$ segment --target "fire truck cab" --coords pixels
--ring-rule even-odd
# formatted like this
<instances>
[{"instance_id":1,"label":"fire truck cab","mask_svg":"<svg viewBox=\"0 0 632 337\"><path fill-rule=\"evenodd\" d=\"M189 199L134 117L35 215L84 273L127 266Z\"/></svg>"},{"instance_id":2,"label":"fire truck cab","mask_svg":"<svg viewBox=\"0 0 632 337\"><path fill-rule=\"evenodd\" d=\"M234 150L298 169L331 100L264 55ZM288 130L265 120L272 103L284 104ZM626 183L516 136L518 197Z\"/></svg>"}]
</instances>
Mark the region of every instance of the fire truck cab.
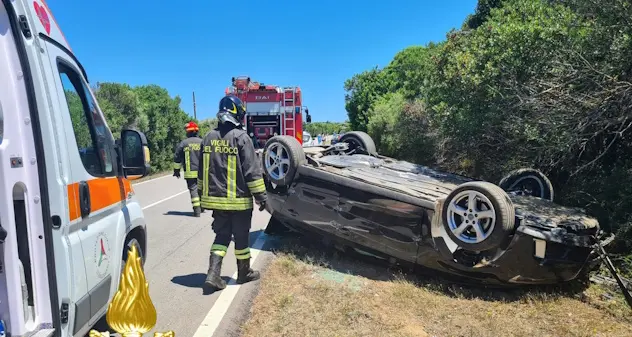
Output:
<instances>
[{"instance_id":1,"label":"fire truck cab","mask_svg":"<svg viewBox=\"0 0 632 337\"><path fill-rule=\"evenodd\" d=\"M256 148L263 148L267 140L276 135L286 135L294 137L302 144L303 140L303 110L306 114L305 122L310 123L311 117L307 108L302 105L302 93L300 87L281 87L252 81L248 76L232 77L232 85L226 89L226 94L234 94L242 100L246 107L246 115L245 120L246 130L253 140Z\"/></svg>"}]
</instances>

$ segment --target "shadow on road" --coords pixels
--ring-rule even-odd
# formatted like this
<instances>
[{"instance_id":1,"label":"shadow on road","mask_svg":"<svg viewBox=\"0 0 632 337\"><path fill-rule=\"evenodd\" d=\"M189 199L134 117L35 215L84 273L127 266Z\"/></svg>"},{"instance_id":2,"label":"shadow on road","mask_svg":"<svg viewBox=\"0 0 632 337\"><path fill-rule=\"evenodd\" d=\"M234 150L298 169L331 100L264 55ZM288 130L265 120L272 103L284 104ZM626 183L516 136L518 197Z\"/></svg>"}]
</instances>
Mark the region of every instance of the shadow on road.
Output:
<instances>
[{"instance_id":1,"label":"shadow on road","mask_svg":"<svg viewBox=\"0 0 632 337\"><path fill-rule=\"evenodd\" d=\"M202 289L204 295L209 295L215 292L209 290L205 289L204 285L206 274L200 273L195 273L186 275L176 276L171 279L172 283L174 283L185 287ZM227 283L233 280L230 276L222 276L221 278Z\"/></svg>"},{"instance_id":2,"label":"shadow on road","mask_svg":"<svg viewBox=\"0 0 632 337\"><path fill-rule=\"evenodd\" d=\"M195 288L204 289L204 282L207 274L201 273L193 273L193 274L174 276L171 280L171 282L185 287L191 288ZM249 246L251 247L257 239L264 232L262 230L251 231L249 237ZM234 279L229 276L221 276L227 283ZM207 292L205 288L204 293L206 295L213 293L211 292ZM233 250L232 246L229 251ZM208 266L203 267L207 268ZM263 248L264 250L267 248Z\"/></svg>"},{"instance_id":3,"label":"shadow on road","mask_svg":"<svg viewBox=\"0 0 632 337\"><path fill-rule=\"evenodd\" d=\"M180 211L169 211L165 213L162 215L180 216L188 216L193 217L193 211L186 211L188 212Z\"/></svg>"},{"instance_id":4,"label":"shadow on road","mask_svg":"<svg viewBox=\"0 0 632 337\"><path fill-rule=\"evenodd\" d=\"M263 230L259 229L261 230L252 231L250 232L249 237L249 247L251 247L263 232Z\"/></svg>"}]
</instances>

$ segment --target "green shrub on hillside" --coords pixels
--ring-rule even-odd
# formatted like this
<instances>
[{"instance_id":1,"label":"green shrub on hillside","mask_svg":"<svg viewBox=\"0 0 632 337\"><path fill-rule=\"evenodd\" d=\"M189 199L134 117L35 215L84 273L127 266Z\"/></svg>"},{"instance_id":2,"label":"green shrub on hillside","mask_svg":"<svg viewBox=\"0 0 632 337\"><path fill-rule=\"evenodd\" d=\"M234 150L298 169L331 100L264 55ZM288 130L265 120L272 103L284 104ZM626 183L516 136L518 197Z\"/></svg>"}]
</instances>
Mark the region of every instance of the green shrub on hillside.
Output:
<instances>
[{"instance_id":1,"label":"green shrub on hillside","mask_svg":"<svg viewBox=\"0 0 632 337\"><path fill-rule=\"evenodd\" d=\"M632 216L632 33L632 5L626 0L480 0L476 12L466 20L462 28L448 33L445 41L425 46L414 46L400 51L386 67L363 72L346 81L346 106L350 124L355 128L366 130L373 136L380 151L406 159L497 182L510 170L522 167L537 167L550 177L556 190L556 202L585 208L599 219L605 231L619 232L619 241L610 248L615 252L629 254L632 240L628 223Z\"/></svg>"}]
</instances>

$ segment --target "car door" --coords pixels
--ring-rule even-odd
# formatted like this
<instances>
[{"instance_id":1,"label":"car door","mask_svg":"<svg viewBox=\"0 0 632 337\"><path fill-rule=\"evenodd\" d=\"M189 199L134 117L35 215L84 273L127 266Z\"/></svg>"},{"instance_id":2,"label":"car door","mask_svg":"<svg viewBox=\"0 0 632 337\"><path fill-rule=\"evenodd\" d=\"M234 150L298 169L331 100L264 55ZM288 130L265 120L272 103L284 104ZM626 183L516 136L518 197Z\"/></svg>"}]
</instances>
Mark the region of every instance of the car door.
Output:
<instances>
[{"instance_id":1,"label":"car door","mask_svg":"<svg viewBox=\"0 0 632 337\"><path fill-rule=\"evenodd\" d=\"M339 224L339 219L337 209L339 202L339 187L335 184L331 182L306 175L301 175L294 186L290 188L288 197L285 202L284 209L282 212L295 219L306 224L319 233L325 235L337 235Z\"/></svg>"},{"instance_id":2,"label":"car door","mask_svg":"<svg viewBox=\"0 0 632 337\"><path fill-rule=\"evenodd\" d=\"M423 208L370 192L352 188L341 189L339 210L343 232L353 241L379 252L410 262L416 262L418 243L421 237L421 227L422 219L426 214Z\"/></svg>"},{"instance_id":3,"label":"car door","mask_svg":"<svg viewBox=\"0 0 632 337\"><path fill-rule=\"evenodd\" d=\"M78 234L81 244L87 281L88 293L76 303L76 313L73 334L79 333L87 324L92 325L105 310L120 270L122 248L126 229L118 226L122 208L122 201L126 199L128 190L117 176L116 153L114 149L114 141L103 116L77 62L69 51L51 40L45 39L51 67L56 73L50 79L57 86L56 94L61 106L60 110L62 115L72 127L66 129L66 144L71 170L71 176L67 187L70 200L72 225L69 232Z\"/></svg>"}]
</instances>

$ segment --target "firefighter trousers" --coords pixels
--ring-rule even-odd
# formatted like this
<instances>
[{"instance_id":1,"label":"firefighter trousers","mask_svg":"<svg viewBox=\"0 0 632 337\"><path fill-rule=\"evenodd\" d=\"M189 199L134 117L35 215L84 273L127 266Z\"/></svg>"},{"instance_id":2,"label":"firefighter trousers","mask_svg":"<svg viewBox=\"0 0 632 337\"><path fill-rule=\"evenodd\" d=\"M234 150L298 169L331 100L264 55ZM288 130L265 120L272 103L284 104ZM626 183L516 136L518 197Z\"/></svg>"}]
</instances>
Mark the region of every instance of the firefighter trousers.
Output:
<instances>
[{"instance_id":1,"label":"firefighter trousers","mask_svg":"<svg viewBox=\"0 0 632 337\"><path fill-rule=\"evenodd\" d=\"M212 224L212 228L216 235L214 242L211 248L211 252L217 255L225 256L232 237L234 238L235 246L235 255L237 260L245 260L250 258L249 238L253 209L241 211L222 211L214 210L212 214L214 220Z\"/></svg>"},{"instance_id":2,"label":"firefighter trousers","mask_svg":"<svg viewBox=\"0 0 632 337\"><path fill-rule=\"evenodd\" d=\"M197 178L185 178L190 193L191 201L193 208L200 207L201 205L198 189L198 187Z\"/></svg>"}]
</instances>

